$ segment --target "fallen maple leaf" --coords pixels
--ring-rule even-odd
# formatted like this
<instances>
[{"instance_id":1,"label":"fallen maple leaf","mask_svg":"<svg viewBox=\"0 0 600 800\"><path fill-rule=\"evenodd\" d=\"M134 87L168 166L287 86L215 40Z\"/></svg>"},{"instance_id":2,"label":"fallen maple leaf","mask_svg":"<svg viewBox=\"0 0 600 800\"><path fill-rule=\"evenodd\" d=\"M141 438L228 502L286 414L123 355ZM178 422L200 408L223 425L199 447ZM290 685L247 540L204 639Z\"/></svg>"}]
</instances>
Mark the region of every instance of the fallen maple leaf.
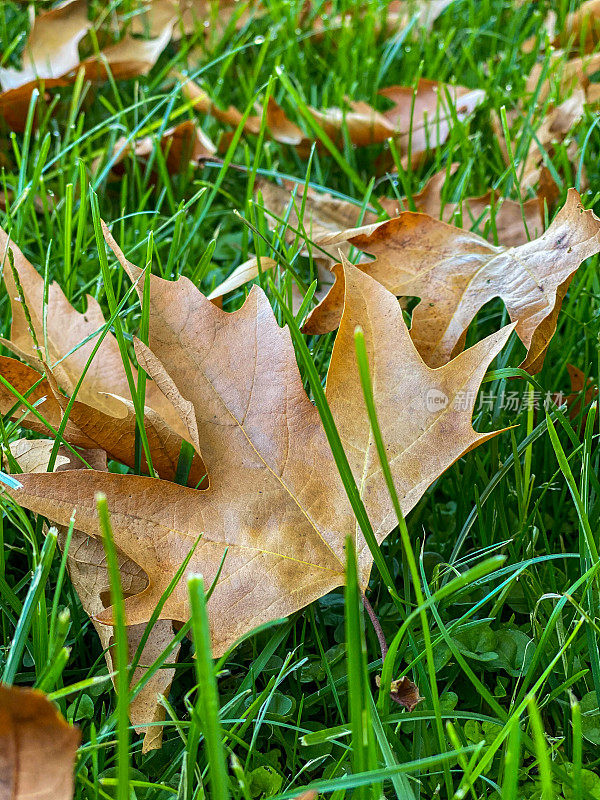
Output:
<instances>
[{"instance_id":1,"label":"fallen maple leaf","mask_svg":"<svg viewBox=\"0 0 600 800\"><path fill-rule=\"evenodd\" d=\"M478 236L422 214L407 212L390 221L345 232L329 240L331 246L339 240L349 241L356 247L375 256L375 261L358 266L397 295L419 297L421 301L413 311L411 335L424 360L431 366L441 366L463 347L467 328L480 308L498 296L504 301L517 333L527 349L527 355L521 366L533 373L541 369L547 348L555 330L562 301L575 271L584 260L600 251L600 221L592 211L583 209L577 191L570 189L565 204L543 236L516 248L497 247ZM334 329L342 311L341 270L337 267L336 282L327 296L311 313L304 328L307 333L321 333Z\"/></svg>"},{"instance_id":2,"label":"fallen maple leaf","mask_svg":"<svg viewBox=\"0 0 600 800\"><path fill-rule=\"evenodd\" d=\"M74 788L73 773L76 753L80 740L80 731L69 725L47 697L37 690L0 684L0 796L6 800L72 800Z\"/></svg>"},{"instance_id":3,"label":"fallen maple leaf","mask_svg":"<svg viewBox=\"0 0 600 800\"><path fill-rule=\"evenodd\" d=\"M288 330L279 328L265 294L255 286L240 311L228 314L217 308L185 278L170 283L152 275L150 293L150 348L136 344L139 361L159 385L167 386L192 416L210 476L210 487L202 492L149 478L86 471L21 476L22 489L8 490L17 502L64 525L76 506L79 529L99 537L95 492L105 492L111 512L116 545L147 572L148 588L124 601L129 624L146 623L177 568L202 535L190 559L188 571L202 573L209 584L223 567L208 605L215 656L223 653L242 635L259 624L291 613L344 583L344 538L351 533L356 540L362 586L368 582L373 560L348 501L317 411L304 392ZM354 328L362 325L376 389L376 401L393 474L405 514L415 505L432 481L458 458L495 433L476 433L470 424L475 395L489 363L505 343L513 326L492 335L437 371L426 366L414 348L395 297L374 280L346 262L345 307L327 378L327 398L378 541L382 541L397 523L376 452L359 378L354 348ZM181 581L164 604L160 617L187 621L190 612L185 584ZM136 280L140 271L129 264L106 229L106 239L131 277ZM462 393L471 400L464 412L453 401ZM433 395L447 398L445 407L427 400ZM113 615L109 609L97 617L110 624Z\"/></svg>"},{"instance_id":4,"label":"fallen maple leaf","mask_svg":"<svg viewBox=\"0 0 600 800\"><path fill-rule=\"evenodd\" d=\"M86 312L80 313L72 307L56 282L49 285L47 313L44 312L44 280L0 227L0 264L4 264L3 275L11 303L12 319L10 340L0 339L1 343L49 378L37 388L30 401L46 397L41 411L56 430L68 401L58 390L58 386L72 396L100 334L106 325L100 306L94 298L88 295ZM113 458L132 467L135 463L135 417L127 377L116 338L107 333L82 381L65 430L65 439L76 446L101 447ZM146 388L145 407L145 426L153 462L163 478L174 479L182 443L188 432L177 412L157 387L149 381ZM0 361L0 368L10 371L4 376L23 396L42 376L9 358ZM191 464L190 481L194 486L205 477L206 471L198 455ZM0 391L1 410L5 413L18 401L3 385ZM6 254L9 246L13 253L14 265L29 315L28 319ZM48 432L41 422L29 412L24 421L25 426L37 431ZM134 366L130 365L133 375L137 374Z\"/></svg>"}]
</instances>

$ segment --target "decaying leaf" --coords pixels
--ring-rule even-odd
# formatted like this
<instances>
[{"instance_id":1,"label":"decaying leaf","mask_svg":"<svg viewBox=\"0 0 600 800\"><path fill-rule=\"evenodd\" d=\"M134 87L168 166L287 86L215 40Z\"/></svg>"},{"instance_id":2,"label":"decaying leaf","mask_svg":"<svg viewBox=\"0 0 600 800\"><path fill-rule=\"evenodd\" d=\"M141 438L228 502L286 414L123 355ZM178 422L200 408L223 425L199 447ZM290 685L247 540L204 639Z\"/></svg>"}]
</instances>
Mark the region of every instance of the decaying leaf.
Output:
<instances>
[{"instance_id":1,"label":"decaying leaf","mask_svg":"<svg viewBox=\"0 0 600 800\"><path fill-rule=\"evenodd\" d=\"M231 24L237 31L247 24L252 17L260 17L264 12L264 5L258 0L246 0L242 3L237 0L221 0L217 3L206 0L149 0L141 6L132 23L132 32L155 37L175 15L175 23L173 29L173 40L177 41L184 36L213 33L219 36Z\"/></svg>"},{"instance_id":2,"label":"decaying leaf","mask_svg":"<svg viewBox=\"0 0 600 800\"><path fill-rule=\"evenodd\" d=\"M341 239L375 256L375 261L358 267L380 282L396 295L420 297L420 302L413 311L411 334L417 348L426 362L432 366L441 366L463 347L467 328L480 308L493 298L500 297L504 301L516 331L528 351L521 367L535 373L541 369L548 345L556 329L557 317L570 280L581 262L600 251L600 220L589 210L584 210L577 192L571 188L565 204L543 236L516 248L495 247L480 237L422 214L406 212L394 219L332 237L331 246ZM336 269L336 283L328 295L311 313L305 326L305 332L320 333L334 329L342 311L341 291L337 284L342 278L341 268Z\"/></svg>"},{"instance_id":3,"label":"decaying leaf","mask_svg":"<svg viewBox=\"0 0 600 800\"><path fill-rule=\"evenodd\" d=\"M209 158L216 153L217 148L207 135L191 120L187 120L173 127L166 130L160 140L160 147L165 159L167 168L170 174L176 174L185 171L191 163L197 164L200 160ZM144 162L150 157L155 147L155 141L150 135L132 142L123 137L116 141L108 160L113 170L131 154L137 159ZM104 158L97 160L92 169L96 171L99 164L103 162Z\"/></svg>"},{"instance_id":4,"label":"decaying leaf","mask_svg":"<svg viewBox=\"0 0 600 800\"><path fill-rule=\"evenodd\" d=\"M543 205L537 197L523 202L523 206L517 201L501 197L491 190L480 196L463 198L460 203L449 202L442 204L442 189L448 174L445 168L432 176L421 191L412 197L416 210L447 222L457 224L459 215L462 220L460 227L482 233L487 230L487 239L507 247L518 246L540 235L544 231L543 216ZM402 211L407 209L409 204L405 201ZM394 216L402 209L398 210L389 216Z\"/></svg>"},{"instance_id":5,"label":"decaying leaf","mask_svg":"<svg viewBox=\"0 0 600 800\"><path fill-rule=\"evenodd\" d=\"M411 680L406 675L401 678L392 681L390 689L391 695L393 700L404 707L410 712L424 699L420 694L417 685ZM378 688L381 684L381 679L379 675L374 679Z\"/></svg>"},{"instance_id":6,"label":"decaying leaf","mask_svg":"<svg viewBox=\"0 0 600 800\"><path fill-rule=\"evenodd\" d=\"M257 277L260 272L266 272L272 270L277 266L277 262L273 259L264 256L259 259L254 256L236 267L233 272L207 295L207 298L212 301L216 301L222 298L226 294L233 291Z\"/></svg>"},{"instance_id":7,"label":"decaying leaf","mask_svg":"<svg viewBox=\"0 0 600 800\"><path fill-rule=\"evenodd\" d=\"M454 0L405 0L392 0L385 6L385 13L377 16L374 22L376 31L391 36L400 32L414 19L417 28L429 29L440 15ZM335 30L343 25L357 27L361 22L369 3L361 2L356 2L352 5L341 15L332 14L334 3L326 2L318 7L318 12L310 22L311 30L318 34L323 32L328 26ZM328 19L326 24L323 19L325 14Z\"/></svg>"},{"instance_id":8,"label":"decaying leaf","mask_svg":"<svg viewBox=\"0 0 600 800\"><path fill-rule=\"evenodd\" d=\"M599 395L599 390L590 377L586 377L585 373L581 370L573 365L567 363L567 371L569 376L571 387L571 392L566 399L570 420L575 420L582 413L582 408L590 404ZM579 427L579 433L583 429L585 422L585 418L583 418Z\"/></svg>"},{"instance_id":9,"label":"decaying leaf","mask_svg":"<svg viewBox=\"0 0 600 800\"><path fill-rule=\"evenodd\" d=\"M362 585L367 583L373 561L349 504L317 412L304 391L288 330L279 328L266 296L254 286L241 310L229 314L218 309L184 277L172 283L152 275L150 293L150 346L135 345L140 363L188 412L210 474L210 488L200 491L148 478L79 470L63 473L21 476L22 488L10 491L19 504L66 525L75 506L80 530L99 536L95 494L101 490L107 495L117 546L146 572L150 584L141 592L125 599L128 624L146 623L173 574L202 534L189 563L189 571L202 573L210 584L227 550L220 577L208 604L214 652L221 655L237 638L259 624L295 611L344 582L344 539L349 532L355 536ZM475 395L490 361L507 341L512 325L491 336L437 371L426 366L415 349L394 296L366 274L346 262L344 316L335 342L327 382L327 397L361 494L379 542L397 524L371 435L355 358L354 333L357 324L364 329L376 393L376 400L395 481L405 514L411 509L434 479L464 453L495 434L474 432L471 417ZM190 615L184 581L166 600L161 617L185 621ZM134 281L140 272L126 260L106 230L107 240ZM465 412L453 400L459 392L474 400ZM110 624L113 615L109 609L97 617ZM447 405L428 402L432 396L446 398Z\"/></svg>"},{"instance_id":10,"label":"decaying leaf","mask_svg":"<svg viewBox=\"0 0 600 800\"><path fill-rule=\"evenodd\" d=\"M10 443L10 451L11 455L16 461L23 473L33 473L46 472L48 467L50 456L55 441L48 439L18 439ZM56 468L69 463L69 458L63 454L59 454L56 459ZM9 463L8 467L3 464L3 469L8 472L11 472Z\"/></svg>"},{"instance_id":11,"label":"decaying leaf","mask_svg":"<svg viewBox=\"0 0 600 800\"><path fill-rule=\"evenodd\" d=\"M310 186L305 187L303 183L286 180L281 185L261 179L255 186L261 204L269 214L273 215L273 228L278 224L278 219L286 219L289 227L285 237L288 242L294 241L297 230L312 242L318 244L324 236L357 226L359 221L363 224L371 224L377 221L378 215L368 208L362 213L361 204L348 201L324 192L317 191ZM302 225L297 214L303 207ZM314 255L319 258L321 254L314 250Z\"/></svg>"},{"instance_id":12,"label":"decaying leaf","mask_svg":"<svg viewBox=\"0 0 600 800\"><path fill-rule=\"evenodd\" d=\"M345 134L354 146L361 147L384 142L393 137L403 153L409 150L413 161L430 149L441 145L447 140L455 114L459 121L463 120L484 100L485 92L423 79L415 86L390 86L378 92L394 104L388 111L380 112L365 102L348 101L346 109L334 107L319 110L307 105L308 110L325 134L339 147ZM279 104L270 96L266 111L266 130L275 141L295 147L301 156L307 156L315 139L312 134L305 134L301 128L289 119ZM237 127L243 118L241 112L231 105L227 110L218 109L204 90L180 73L173 73L181 85L182 96L192 102L197 111L211 115L224 124ZM255 134L260 130L262 108L257 116L250 116L244 123L244 132Z\"/></svg>"},{"instance_id":13,"label":"decaying leaf","mask_svg":"<svg viewBox=\"0 0 600 800\"><path fill-rule=\"evenodd\" d=\"M72 800L74 788L73 774L76 753L80 740L80 731L69 725L45 695L37 690L0 684L0 796L5 800Z\"/></svg>"},{"instance_id":14,"label":"decaying leaf","mask_svg":"<svg viewBox=\"0 0 600 800\"><path fill-rule=\"evenodd\" d=\"M485 100L485 91L477 89L474 90L421 78L415 87L409 86L393 86L380 90L379 94L393 102L393 108L383 113L387 120L392 123L399 136L398 141L404 164L408 165L410 152L410 163L415 165L423 154L444 144L448 139L455 118L461 123Z\"/></svg>"},{"instance_id":15,"label":"decaying leaf","mask_svg":"<svg viewBox=\"0 0 600 800\"><path fill-rule=\"evenodd\" d=\"M47 423L56 431L61 423L62 414L60 406L55 397L51 386L41 374L31 367L17 360L4 356L0 356L0 375L23 397L35 408ZM33 414L25 405L21 405L18 399L4 384L0 382L0 414L6 415L13 409L9 419L16 421L23 427L36 432L48 435L52 432L44 422ZM65 430L65 437L71 444L81 447L91 447L95 444L69 421Z\"/></svg>"},{"instance_id":16,"label":"decaying leaf","mask_svg":"<svg viewBox=\"0 0 600 800\"><path fill-rule=\"evenodd\" d=\"M21 70L6 68L0 68L0 84L4 91L18 88L41 79L52 79L59 78L77 68L80 62L79 45L91 27L91 23L88 18L87 0L72 0L42 13L38 17L32 16L30 32L24 47Z\"/></svg>"},{"instance_id":17,"label":"decaying leaf","mask_svg":"<svg viewBox=\"0 0 600 800\"><path fill-rule=\"evenodd\" d=\"M585 0L576 10L568 14L563 27L554 41L555 46L572 45L575 50L579 50L582 46L585 52L592 53L600 40L600 0Z\"/></svg>"},{"instance_id":18,"label":"decaying leaf","mask_svg":"<svg viewBox=\"0 0 600 800\"><path fill-rule=\"evenodd\" d=\"M591 76L600 69L600 53L565 60L565 53L561 51L555 51L551 56L548 77L539 85L538 103L543 103L555 89L558 98L565 98L578 88L584 91L589 102L597 101L598 97L597 84L591 82ZM545 67L542 61L535 65L527 79L526 88L528 92L535 92Z\"/></svg>"},{"instance_id":19,"label":"decaying leaf","mask_svg":"<svg viewBox=\"0 0 600 800\"><path fill-rule=\"evenodd\" d=\"M554 157L557 145L564 143L574 127L583 117L587 98L583 88L577 86L571 94L557 106L550 105L530 138L527 150L518 169L519 185L524 192L538 184L540 185L539 194L548 196L548 191L543 189L544 173L549 174L549 170L545 165L545 159ZM498 116L493 114L492 121L507 167L512 162L504 142L504 135ZM576 141L572 140L567 149L569 160L577 169L579 158L579 149ZM515 109L509 116L509 121L525 123L528 115ZM558 189L550 194L558 195Z\"/></svg>"},{"instance_id":20,"label":"decaying leaf","mask_svg":"<svg viewBox=\"0 0 600 800\"><path fill-rule=\"evenodd\" d=\"M154 39L135 38L129 34L116 44L105 47L100 53L81 60L79 54L79 45L92 26L88 16L88 0L68 0L56 8L43 12L32 20L30 33L25 44L22 66L20 70L5 68L0 70L0 114L13 130L23 130L32 93L35 88L48 89L73 84L79 71L83 70L87 79L93 81L105 81L110 73L116 79L124 79L146 74L151 69L170 40L177 15L174 10L170 18L164 20Z\"/></svg>"},{"instance_id":21,"label":"decaying leaf","mask_svg":"<svg viewBox=\"0 0 600 800\"><path fill-rule=\"evenodd\" d=\"M33 266L0 227L0 263L4 264L3 275L11 303L12 319L10 340L0 340L4 345L48 377L34 392L33 399L47 398L41 410L56 430L66 405L66 398L58 391L58 387L72 395L101 333L106 325L100 306L94 298L88 295L86 312L80 313L72 307L56 282L49 285L47 314L44 314L44 281ZM101 343L80 387L65 432L65 438L76 446L101 447L112 457L130 466L135 464L135 417L127 377L116 338L108 333ZM155 385L150 381L146 386L145 409L146 430L153 462L162 478L171 479L175 476L181 445L188 432L178 413ZM40 379L41 375L10 359L2 359L0 367L11 371L3 376L23 395ZM6 253L9 246L13 251L14 263L33 328L34 339ZM207 474L201 459L196 457L192 465L189 482L195 486ZM5 413L14 405L14 397L3 385L0 390L0 402ZM37 431L47 432L47 428L29 412L24 421L25 426ZM131 363L132 375L137 378L137 371ZM44 337L44 315L46 320Z\"/></svg>"},{"instance_id":22,"label":"decaying leaf","mask_svg":"<svg viewBox=\"0 0 600 800\"><path fill-rule=\"evenodd\" d=\"M447 222L454 222L460 215L463 229L475 228L479 232L487 231L487 238L508 247L520 245L541 234L543 230L542 202L535 198L525 201L522 208L519 202L497 196L492 190L478 197L466 197L459 203L442 203L442 191L449 172L445 169L433 175L420 192L413 195L412 199L416 210ZM258 184L263 208L276 219L287 219L290 228L286 232L286 242L293 242L298 230L309 243L320 246L330 236L356 226L362 214L361 225L375 224L378 218L375 212L365 208L364 215L360 205L287 180L281 186L263 180ZM377 201L391 218L410 208L407 198L398 199L378 196ZM314 259L334 264L336 257L327 258L325 250L313 247L311 251ZM333 250L341 250L347 257L349 244L341 241ZM298 213L304 207L303 224L299 224ZM459 165L451 165L450 174L456 171ZM309 247L304 247L300 253L307 256Z\"/></svg>"}]
</instances>

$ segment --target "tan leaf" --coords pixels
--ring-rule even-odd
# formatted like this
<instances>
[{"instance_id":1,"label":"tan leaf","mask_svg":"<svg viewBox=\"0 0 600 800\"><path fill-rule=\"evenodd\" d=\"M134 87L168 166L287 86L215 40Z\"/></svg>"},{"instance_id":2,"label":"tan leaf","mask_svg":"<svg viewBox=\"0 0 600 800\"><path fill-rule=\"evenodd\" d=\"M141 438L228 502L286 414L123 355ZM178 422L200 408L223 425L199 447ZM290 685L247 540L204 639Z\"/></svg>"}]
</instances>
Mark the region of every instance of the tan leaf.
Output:
<instances>
[{"instance_id":1,"label":"tan leaf","mask_svg":"<svg viewBox=\"0 0 600 800\"><path fill-rule=\"evenodd\" d=\"M91 23L88 19L87 0L72 0L32 18L30 32L24 47L21 70L6 68L0 69L0 84L4 91L15 89L38 79L52 79L59 78L78 67L80 62L79 51L79 44L91 27Z\"/></svg>"},{"instance_id":2,"label":"tan leaf","mask_svg":"<svg viewBox=\"0 0 600 800\"><path fill-rule=\"evenodd\" d=\"M547 110L546 114L535 131L535 136L530 138L529 145L522 164L518 169L520 190L525 191L541 182L544 165L544 157L553 157L557 145L563 143L574 127L583 118L586 101L586 96L583 88L578 87L574 89L573 93L556 107L550 106ZM572 153L568 153L571 161L575 164L579 161L579 151L576 142ZM510 160L506 148L502 148L506 163L510 166ZM498 136L503 141L500 125L496 121L496 128Z\"/></svg>"},{"instance_id":3,"label":"tan leaf","mask_svg":"<svg viewBox=\"0 0 600 800\"><path fill-rule=\"evenodd\" d=\"M461 123L485 100L485 91L477 89L473 90L460 86L453 86L436 81L421 78L415 87L409 86L389 86L378 93L394 103L393 107L384 113L384 117L392 124L396 132L400 134L399 143L406 164L410 144L411 163L415 163L421 155L444 144L447 140L454 122L454 114Z\"/></svg>"},{"instance_id":4,"label":"tan leaf","mask_svg":"<svg viewBox=\"0 0 600 800\"><path fill-rule=\"evenodd\" d=\"M251 18L264 15L264 8L259 0L246 0L242 3L237 0L221 0L217 3L212 0L149 0L142 7L141 11L133 18L131 32L156 37L166 23L176 16L173 32L174 41L180 40L183 35L188 36L200 33L207 34L211 31L217 35L222 34L233 19L235 29L238 30L245 26Z\"/></svg>"},{"instance_id":5,"label":"tan leaf","mask_svg":"<svg viewBox=\"0 0 600 800\"><path fill-rule=\"evenodd\" d=\"M487 238L493 242L495 229L500 245L515 246L526 242L543 232L542 202L534 198L524 202L522 211L521 204L516 201L497 196L492 190L478 197L466 197L459 203L442 203L442 192L448 173L445 168L431 177L421 191L412 197L416 210L451 223L457 215L462 214L463 227L468 229L476 225L480 232L489 229ZM328 235L340 233L357 225L361 209L360 205L311 188L288 180L283 182L283 186L265 181L260 181L257 187L262 196L262 204L266 211L281 219L286 217L290 227L286 232L286 241L291 244L296 238L295 230L304 231L308 240L317 245L326 243ZM406 197L399 201L394 198L378 197L378 202L391 217L409 208ZM367 209L362 218L362 225L371 225L377 221L379 215ZM315 260L322 259L331 264L337 259L327 259L323 251L313 247L311 251ZM350 249L348 242L338 242L332 250L332 254L340 250L347 256ZM296 212L304 205L304 217L301 226ZM459 165L454 164L449 174L454 174ZM297 187L294 203L290 194ZM308 248L302 248L301 255L308 255ZM490 225L493 210L494 225ZM523 210L527 227L523 224Z\"/></svg>"},{"instance_id":6,"label":"tan leaf","mask_svg":"<svg viewBox=\"0 0 600 800\"><path fill-rule=\"evenodd\" d=\"M173 127L166 130L160 140L160 147L166 159L167 168L170 174L175 174L185 171L189 165L211 157L216 151L216 147L206 134L191 120L187 120ZM111 163L113 170L131 154L137 159L144 162L150 157L156 145L154 140L151 136L147 136L130 143L125 137L119 138L115 143L113 150L108 159ZM93 164L92 171L97 171L99 165L103 162L105 158L100 158Z\"/></svg>"},{"instance_id":7,"label":"tan leaf","mask_svg":"<svg viewBox=\"0 0 600 800\"><path fill-rule=\"evenodd\" d=\"M73 775L76 753L80 740L80 731L69 725L56 708L41 692L28 688L0 685L0 797L11 800L70 800L73 796L74 786Z\"/></svg>"},{"instance_id":8,"label":"tan leaf","mask_svg":"<svg viewBox=\"0 0 600 800\"><path fill-rule=\"evenodd\" d=\"M273 259L264 256L259 259L254 256L241 264L223 281L210 293L206 296L209 300L213 301L223 297L226 294L233 291L257 277L259 272L266 272L273 269L277 266L277 262Z\"/></svg>"},{"instance_id":9,"label":"tan leaf","mask_svg":"<svg viewBox=\"0 0 600 800\"><path fill-rule=\"evenodd\" d=\"M550 64L549 75L541 84L537 100L541 104L547 99L555 87L558 98L565 97L578 88L582 89L587 93L591 85L590 76L600 69L600 52L589 56L584 56L565 60L565 53L561 51L554 51L550 58ZM544 68L544 63L540 62L535 65L527 79L526 88L527 92L535 92Z\"/></svg>"},{"instance_id":10,"label":"tan leaf","mask_svg":"<svg viewBox=\"0 0 600 800\"><path fill-rule=\"evenodd\" d=\"M445 203L442 207L442 191L448 172L444 169L431 177L422 190L412 197L417 211L445 221L454 223L459 213L462 217L462 227L467 230L475 226L481 232L488 228L487 239L493 242L495 229L499 244L509 247L521 245L541 234L544 229L542 212L543 204L535 198L524 201L522 209L520 202L498 196L492 189L479 197L466 197L459 203ZM523 220L523 213L525 217L526 228Z\"/></svg>"},{"instance_id":11,"label":"tan leaf","mask_svg":"<svg viewBox=\"0 0 600 800\"><path fill-rule=\"evenodd\" d=\"M45 439L17 439L9 444L11 454L21 469L25 473L33 473L46 472L55 440ZM59 454L56 459L56 468L69 463L69 458L64 455Z\"/></svg>"},{"instance_id":12,"label":"tan leaf","mask_svg":"<svg viewBox=\"0 0 600 800\"><path fill-rule=\"evenodd\" d=\"M359 266L397 296L415 296L421 300L413 312L411 335L425 362L435 367L445 363L463 346L466 330L479 309L495 297L503 298L517 333L528 351L521 367L535 373L541 369L547 348L556 328L557 317L570 280L582 261L600 251L600 220L590 211L583 211L577 191L570 189L565 205L542 236L516 248L495 247L479 236L417 213L407 212L392 220L359 229L351 236L346 232L338 237L375 256L375 261ZM332 291L311 313L305 327L306 332L318 333L330 330L341 314L340 289Z\"/></svg>"},{"instance_id":13,"label":"tan leaf","mask_svg":"<svg viewBox=\"0 0 600 800\"><path fill-rule=\"evenodd\" d=\"M377 15L373 22L376 32L391 36L403 30L415 16L417 28L430 29L437 18L454 0L405 0L392 0L386 4L385 14ZM319 6L319 13L312 22L311 29L319 34L329 28L335 30L343 25L355 28L360 25L363 17L368 8L368 3L362 2L354 2L343 15L332 14L334 7L333 2L327 2ZM326 14L327 22L323 19Z\"/></svg>"},{"instance_id":14,"label":"tan leaf","mask_svg":"<svg viewBox=\"0 0 600 800\"><path fill-rule=\"evenodd\" d=\"M378 92L392 102L393 107L381 113L366 102L347 100L348 109L333 107L320 110L307 105L308 110L327 136L338 146L342 145L345 131L354 146L361 147L384 142L390 138L395 138L403 151L407 150L410 137L412 157L416 157L445 142L450 132L453 112L462 121L484 100L485 94L482 90L471 90L421 78L416 87L390 86ZM278 103L271 96L267 105L266 130L275 141L295 147L303 158L309 155L315 136L305 134L301 128L291 121ZM183 96L192 102L197 111L211 115L224 124L237 127L243 118L241 112L233 106L223 110L214 105L207 93L184 75L174 72L174 76L180 84ZM244 125L244 132L255 134L260 130L261 119L260 115L248 117Z\"/></svg>"},{"instance_id":15,"label":"tan leaf","mask_svg":"<svg viewBox=\"0 0 600 800\"><path fill-rule=\"evenodd\" d=\"M199 491L152 479L80 470L64 474L21 475L22 489L9 491L19 503L64 525L76 506L78 526L88 534L99 536L94 494L104 490L112 513L115 542L150 577L147 589L125 601L129 624L146 622L174 572L202 534L189 563L189 572L201 572L210 584L227 552L209 607L214 652L221 655L240 636L261 623L292 613L344 582L344 537L352 532L357 544L362 585L367 583L373 561L348 502L317 411L305 394L288 330L279 328L264 293L254 286L241 310L228 314L217 308L185 278L170 282L151 277L150 344L154 361L144 365L157 380L170 382L192 407L211 478L210 489ZM510 336L512 325L484 340L441 369L432 370L423 363L412 343L395 296L355 267L347 263L345 311L332 356L327 383L328 400L378 540L382 541L397 523L372 439L355 360L354 329L359 323L364 330L377 393L376 399L393 472L405 514L414 506L434 479L471 448L495 434L474 432L471 422L474 398L489 363ZM184 581L168 598L160 616L183 621L190 617ZM466 412L453 403L458 394L474 397ZM447 398L447 408L429 402L428 394ZM111 622L110 609L98 618ZM138 271L124 263L134 280Z\"/></svg>"},{"instance_id":16,"label":"tan leaf","mask_svg":"<svg viewBox=\"0 0 600 800\"><path fill-rule=\"evenodd\" d=\"M296 236L295 230L303 230L311 242L318 243L325 235L354 227L358 224L361 213L361 204L348 201L297 182L285 180L281 186L270 181L262 180L256 183L256 191L261 193L263 207L280 219L286 219L290 228L286 233L286 240L291 243ZM362 224L371 224L377 221L379 215L367 209L362 216ZM300 226L297 212L304 206L305 212ZM322 255L313 249L315 257ZM275 219L273 228L279 223ZM293 201L292 193L295 189Z\"/></svg>"}]
</instances>

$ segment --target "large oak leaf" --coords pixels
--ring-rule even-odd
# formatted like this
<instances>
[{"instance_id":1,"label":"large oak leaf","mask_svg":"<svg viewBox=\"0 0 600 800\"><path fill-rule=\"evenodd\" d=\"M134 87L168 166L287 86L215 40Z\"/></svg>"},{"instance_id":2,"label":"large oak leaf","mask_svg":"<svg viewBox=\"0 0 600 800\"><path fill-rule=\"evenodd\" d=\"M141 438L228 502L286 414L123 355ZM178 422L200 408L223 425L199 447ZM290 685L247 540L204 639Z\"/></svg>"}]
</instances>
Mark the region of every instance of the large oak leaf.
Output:
<instances>
[{"instance_id":1,"label":"large oak leaf","mask_svg":"<svg viewBox=\"0 0 600 800\"><path fill-rule=\"evenodd\" d=\"M150 297L150 348L137 348L145 367L192 414L210 476L210 488L198 491L164 481L83 470L60 474L21 475L22 488L10 492L19 503L64 525L76 506L78 527L90 535L100 535L94 495L100 490L107 495L117 546L145 570L150 582L144 591L125 600L129 624L146 622L174 573L201 535L189 564L189 572L201 572L210 584L225 556L222 573L208 604L215 654L223 653L237 638L259 624L292 613L344 583L344 537L354 535L359 553L362 585L368 582L372 560L349 504L317 412L304 391L288 330L279 328L264 292L254 286L242 309L229 314L218 309L184 277L172 283L153 276ZM356 480L379 542L394 528L395 519L375 451L355 363L353 332L359 323L365 331L379 414L404 512L408 512L437 477L464 453L493 434L474 432L471 422L474 397L489 363L507 340L511 326L484 340L441 369L433 371L423 363L410 338L395 297L374 280L347 263L345 309L328 376L327 396ZM183 580L163 606L161 617L185 621L190 614ZM431 393L448 399L445 407L427 402ZM137 274L107 236L122 263L135 278ZM453 400L461 394L470 399L464 411ZM110 610L98 618L111 622Z\"/></svg>"}]
</instances>

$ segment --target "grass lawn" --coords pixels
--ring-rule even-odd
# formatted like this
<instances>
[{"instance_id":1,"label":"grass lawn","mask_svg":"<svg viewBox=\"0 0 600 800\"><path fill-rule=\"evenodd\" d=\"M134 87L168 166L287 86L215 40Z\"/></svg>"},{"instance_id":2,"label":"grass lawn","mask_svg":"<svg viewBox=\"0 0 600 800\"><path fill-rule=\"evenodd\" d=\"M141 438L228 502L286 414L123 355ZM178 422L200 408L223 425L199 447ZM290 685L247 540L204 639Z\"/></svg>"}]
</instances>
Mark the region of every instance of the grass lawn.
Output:
<instances>
[{"instance_id":1,"label":"grass lawn","mask_svg":"<svg viewBox=\"0 0 600 800\"><path fill-rule=\"evenodd\" d=\"M176 635L179 652L171 688L136 731L128 719L127 693L165 670L164 658L134 677L126 667L125 629L118 613L129 587L106 549L117 624L112 642L119 701L110 678L102 644L42 517L20 508L3 493L0 532L0 667L4 683L41 688L82 734L75 769L75 798L241 798L295 798L309 787L330 798L504 798L600 798L600 584L597 546L600 516L598 419L590 385L599 385L600 278L597 255L582 263L569 288L542 370L532 377L517 369L525 350L515 335L496 358L475 404L474 427L479 431L507 429L454 463L436 480L405 519L415 570L403 550L401 524L381 544L381 558L398 594L391 594L378 566L373 568L367 597L388 644L394 643L386 664L390 678L414 680L423 699L409 712L377 687L383 664L380 638L361 602L355 571L346 586L253 633L215 662L210 657L203 584L190 578L192 621ZM408 210L431 176L446 168L440 198L457 206L452 223L502 242L495 215L476 218L461 201L491 191L523 204L536 197L537 181L522 186L520 167L533 146L555 191L542 207L548 223L574 186L586 208L600 210L600 131L598 110L591 101L565 134L544 145L541 131L550 109L570 96L555 74L543 93L526 85L534 64L549 70L552 51L545 20L554 11L559 32L579 0L453 0L428 27L418 13L424 4L416 2L403 23L394 22L395 2L267 0L250 11L217 3L193 35L174 36L145 75L92 83L84 76L32 99L24 130L13 131L0 114L0 224L45 279L56 281L77 311L84 311L86 293L97 299L123 350L134 362L133 337L147 335L148 321L123 270L101 240L99 218L105 220L129 261L170 280L184 275L208 295L238 266L256 255L279 265L257 276L281 325L297 310L292 275L309 296L299 315L313 306L318 248L306 247L304 226L293 228L304 184L354 205L354 225L367 215L384 221L387 198ZM484 92L469 114L451 119L448 139L411 158L386 141L356 148L346 124L337 138L327 137L307 108L343 107L349 98L385 111L390 105L378 90L395 85L415 86L421 77ZM0 67L19 69L29 22L27 5L8 0L0 5ZM81 44L84 55L140 13L135 0L90 1L89 15L101 23ZM218 146L216 153L173 167L166 131L189 119ZM254 133L197 110L181 92L182 75L194 79L221 111L231 106L259 117ZM300 371L311 399L318 397L313 372L325 380L335 334L303 336L312 358L313 374L296 346ZM268 133L262 101L270 96L317 146L295 147ZM467 347L509 322L506 306L497 298L483 306L468 331ZM300 191L275 220L267 212L261 186L298 180ZM6 413L0 426L4 454L12 441L32 434ZM240 309L252 285L245 283L224 295L224 311ZM0 295L0 335L9 339L12 307L4 287ZM144 443L138 427L134 468L110 461L111 472L139 471ZM577 399L570 396L569 365L584 373ZM142 747L147 732L162 736L162 747ZM37 14L52 5L35 2ZM2 469L15 472L11 456Z\"/></svg>"}]
</instances>

